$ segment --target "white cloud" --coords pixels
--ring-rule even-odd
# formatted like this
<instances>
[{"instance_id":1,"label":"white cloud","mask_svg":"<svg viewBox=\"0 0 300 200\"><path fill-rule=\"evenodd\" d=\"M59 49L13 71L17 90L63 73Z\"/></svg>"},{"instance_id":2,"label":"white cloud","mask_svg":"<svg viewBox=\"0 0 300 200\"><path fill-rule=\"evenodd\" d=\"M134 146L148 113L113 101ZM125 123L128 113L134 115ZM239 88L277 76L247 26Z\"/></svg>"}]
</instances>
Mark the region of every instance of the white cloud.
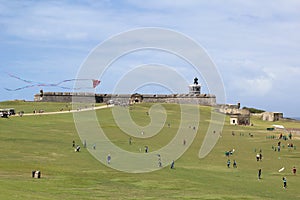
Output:
<instances>
[{"instance_id":1,"label":"white cloud","mask_svg":"<svg viewBox=\"0 0 300 200\"><path fill-rule=\"evenodd\" d=\"M256 77L252 79L247 79L237 78L234 82L234 86L238 89L239 89L240 96L253 97L265 96L266 95L272 91L273 85L273 81L272 79L268 77L264 77L260 76L261 77Z\"/></svg>"},{"instance_id":2,"label":"white cloud","mask_svg":"<svg viewBox=\"0 0 300 200\"><path fill-rule=\"evenodd\" d=\"M215 61L223 77L225 85L231 100L237 99L242 102L259 95L263 100L270 92L276 99L282 99L285 93L291 94L291 98L299 92L299 78L300 64L298 59L300 38L300 1L296 0L239 1L235 0L230 1L166 0L162 1L158 0L148 1L131 0L119 2L109 1L97 1L91 0L83 2L77 1L0 1L0 33L2 45L0 48L0 52L14 52L14 56L1 60L7 66L19 64L19 69L12 69L25 74L32 70L38 69L40 65L47 66L49 81L58 77L50 74L55 74L62 69L63 64L71 74L75 74L80 64L79 58L85 58L88 52L99 43L111 36L128 29L146 26L153 26L174 29L188 35L206 48L208 53ZM189 79L194 76L194 71L188 70L184 63L166 56L167 65L174 66ZM125 67L129 64L142 64L143 60L138 60L133 56L131 61L127 59L120 68ZM154 60L163 60L164 56L152 54ZM112 73L118 74L117 69Z\"/></svg>"},{"instance_id":3,"label":"white cloud","mask_svg":"<svg viewBox=\"0 0 300 200\"><path fill-rule=\"evenodd\" d=\"M85 5L73 5L62 2L60 3L42 2L40 3L33 3L27 7L17 4L11 6L13 10L16 14L5 17L0 20L4 26L7 33L22 38L32 40L56 40L60 41L69 40L73 41L80 40L93 40L101 38L109 32L112 32L125 26L114 19L118 18L109 10L101 10L101 12ZM113 24L111 20L115 20Z\"/></svg>"}]
</instances>

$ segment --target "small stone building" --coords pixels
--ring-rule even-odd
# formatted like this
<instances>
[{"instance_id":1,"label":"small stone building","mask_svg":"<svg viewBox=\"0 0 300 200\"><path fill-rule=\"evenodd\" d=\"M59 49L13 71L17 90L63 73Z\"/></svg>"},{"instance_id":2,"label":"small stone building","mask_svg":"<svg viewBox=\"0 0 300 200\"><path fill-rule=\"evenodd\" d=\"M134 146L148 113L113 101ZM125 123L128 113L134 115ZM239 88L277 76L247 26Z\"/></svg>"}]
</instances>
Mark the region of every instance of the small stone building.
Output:
<instances>
[{"instance_id":1,"label":"small stone building","mask_svg":"<svg viewBox=\"0 0 300 200\"><path fill-rule=\"evenodd\" d=\"M250 125L250 111L246 109L235 109L235 112L230 114L230 124L235 125Z\"/></svg>"},{"instance_id":2,"label":"small stone building","mask_svg":"<svg viewBox=\"0 0 300 200\"><path fill-rule=\"evenodd\" d=\"M262 115L262 120L267 121L280 121L278 120L283 118L283 113L279 112L263 112Z\"/></svg>"},{"instance_id":3,"label":"small stone building","mask_svg":"<svg viewBox=\"0 0 300 200\"><path fill-rule=\"evenodd\" d=\"M250 114L244 114L238 113L240 114L234 114L230 115L230 124L233 125L250 125Z\"/></svg>"},{"instance_id":4,"label":"small stone building","mask_svg":"<svg viewBox=\"0 0 300 200\"><path fill-rule=\"evenodd\" d=\"M240 115L235 114L237 115L231 115L230 118L230 124L233 125L238 125L238 120L239 122L238 117Z\"/></svg>"}]
</instances>

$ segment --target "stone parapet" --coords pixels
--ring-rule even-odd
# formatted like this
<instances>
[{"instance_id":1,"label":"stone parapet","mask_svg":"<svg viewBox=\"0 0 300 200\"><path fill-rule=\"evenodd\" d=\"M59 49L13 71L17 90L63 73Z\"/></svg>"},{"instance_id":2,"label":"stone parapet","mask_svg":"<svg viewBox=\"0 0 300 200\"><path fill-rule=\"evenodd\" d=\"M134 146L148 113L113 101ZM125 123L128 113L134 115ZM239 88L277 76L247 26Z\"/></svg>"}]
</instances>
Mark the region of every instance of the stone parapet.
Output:
<instances>
[{"instance_id":1,"label":"stone parapet","mask_svg":"<svg viewBox=\"0 0 300 200\"><path fill-rule=\"evenodd\" d=\"M216 96L209 94L136 94L101 94L87 93L65 92L44 92L43 95L38 94L34 95L34 101L49 102L71 102L75 100L77 102L81 102L92 101L98 103L106 103L110 101L114 101L115 102L128 104L145 102L152 103L177 103L192 104L209 105L211 106L216 105Z\"/></svg>"}]
</instances>

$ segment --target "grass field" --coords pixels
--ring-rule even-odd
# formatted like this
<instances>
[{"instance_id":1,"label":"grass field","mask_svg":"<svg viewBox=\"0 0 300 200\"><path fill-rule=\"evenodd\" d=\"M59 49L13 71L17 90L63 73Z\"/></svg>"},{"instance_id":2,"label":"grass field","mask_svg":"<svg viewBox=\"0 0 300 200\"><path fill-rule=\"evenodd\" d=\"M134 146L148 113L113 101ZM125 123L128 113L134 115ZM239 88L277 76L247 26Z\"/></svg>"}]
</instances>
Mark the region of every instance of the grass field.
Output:
<instances>
[{"instance_id":1,"label":"grass field","mask_svg":"<svg viewBox=\"0 0 300 200\"><path fill-rule=\"evenodd\" d=\"M285 146L279 153L271 148L277 145L278 139L270 139L266 136L274 135L278 136L280 132L265 130L275 123L262 121L257 118L251 118L253 126L235 126L229 125L229 118L226 119L221 138L208 156L203 159L198 159L198 153L208 126L211 108L194 106L193 109L200 109L201 119L196 137L189 149L175 163L175 169L170 169L169 165L162 169L154 172L136 174L120 172L105 166L97 160L84 148L77 154L72 147L73 140L82 145L76 130L72 114L42 115L25 116L21 117L0 118L0 142L1 146L0 165L0 199L11 200L20 199L24 200L35 199L60 199L170 199L300 199L300 175L293 175L291 170L294 165L300 170L300 140L294 139L280 142ZM132 145L128 144L128 135L122 133L113 120L111 108L96 111L99 122L110 140L123 149L134 152L139 152L139 148L148 145L151 151L160 148L170 141L177 131L180 118L179 106L175 104L162 104L167 111L167 120L171 125L170 129L166 125L158 135L147 139L133 138ZM67 104L53 103L19 102L0 102L0 108L13 107L18 111L31 112L35 109L43 109L47 111L56 111L72 106ZM140 104L134 106L130 111L133 120L140 125L146 125L151 121L146 114L152 104ZM237 161L238 168L226 167L227 158L224 152L235 148L234 154L228 158ZM291 128L300 128L300 122L282 120L276 123ZM42 170L42 179L31 178L31 170ZM264 160L257 162L255 156L261 148ZM288 189L283 189L282 176L287 177ZM258 181L257 174L259 168L262 168L262 179ZM287 147L287 143L292 143L297 147L292 149ZM277 172L281 167L285 167L284 172ZM233 130L236 136L231 136Z\"/></svg>"}]
</instances>

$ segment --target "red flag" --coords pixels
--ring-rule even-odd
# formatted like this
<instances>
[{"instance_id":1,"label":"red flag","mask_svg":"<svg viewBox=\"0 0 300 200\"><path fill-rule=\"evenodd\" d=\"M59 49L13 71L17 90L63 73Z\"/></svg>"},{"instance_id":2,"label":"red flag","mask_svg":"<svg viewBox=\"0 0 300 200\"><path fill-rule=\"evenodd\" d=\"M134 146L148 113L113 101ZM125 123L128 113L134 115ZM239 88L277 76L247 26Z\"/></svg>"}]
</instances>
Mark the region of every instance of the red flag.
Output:
<instances>
[{"instance_id":1,"label":"red flag","mask_svg":"<svg viewBox=\"0 0 300 200\"><path fill-rule=\"evenodd\" d=\"M94 80L93 78L92 82L93 80L93 88L97 87L100 83L100 80Z\"/></svg>"}]
</instances>

